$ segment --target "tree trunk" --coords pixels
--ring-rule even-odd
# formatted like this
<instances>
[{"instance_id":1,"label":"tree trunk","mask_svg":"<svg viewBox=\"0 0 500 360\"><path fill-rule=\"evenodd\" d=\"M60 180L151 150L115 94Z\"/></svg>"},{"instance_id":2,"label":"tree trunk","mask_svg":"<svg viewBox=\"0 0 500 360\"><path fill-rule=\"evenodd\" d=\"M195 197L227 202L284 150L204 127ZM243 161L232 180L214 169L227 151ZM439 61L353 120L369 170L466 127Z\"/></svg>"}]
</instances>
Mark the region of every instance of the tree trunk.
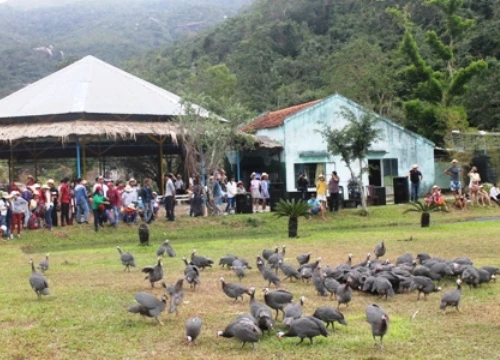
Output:
<instances>
[{"instance_id":1,"label":"tree trunk","mask_svg":"<svg viewBox=\"0 0 500 360\"><path fill-rule=\"evenodd\" d=\"M365 191L362 178L363 174L363 166L362 159L359 159L360 173L359 181L360 185L361 195L361 203L363 212L365 215L368 214L367 204L366 200Z\"/></svg>"},{"instance_id":2,"label":"tree trunk","mask_svg":"<svg viewBox=\"0 0 500 360\"><path fill-rule=\"evenodd\" d=\"M421 216L421 227L429 227L430 225L430 213L426 212L423 212Z\"/></svg>"},{"instance_id":3,"label":"tree trunk","mask_svg":"<svg viewBox=\"0 0 500 360\"><path fill-rule=\"evenodd\" d=\"M289 238L295 238L297 237L298 227L298 218L293 217L289 217L288 226L288 234Z\"/></svg>"}]
</instances>

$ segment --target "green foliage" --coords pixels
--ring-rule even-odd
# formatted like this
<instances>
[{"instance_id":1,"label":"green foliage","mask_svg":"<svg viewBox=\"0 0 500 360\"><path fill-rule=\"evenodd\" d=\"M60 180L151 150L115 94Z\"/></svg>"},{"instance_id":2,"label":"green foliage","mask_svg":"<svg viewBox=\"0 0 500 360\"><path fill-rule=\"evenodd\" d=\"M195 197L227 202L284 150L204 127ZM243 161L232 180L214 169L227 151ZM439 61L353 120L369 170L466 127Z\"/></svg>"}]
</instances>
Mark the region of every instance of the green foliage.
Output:
<instances>
[{"instance_id":1,"label":"green foliage","mask_svg":"<svg viewBox=\"0 0 500 360\"><path fill-rule=\"evenodd\" d=\"M435 31L430 31L428 32L427 33L427 42L431 47L435 54L443 60L447 61L452 59L453 55L453 53L450 47L444 44L438 37L438 36Z\"/></svg>"},{"instance_id":2,"label":"green foliage","mask_svg":"<svg viewBox=\"0 0 500 360\"><path fill-rule=\"evenodd\" d=\"M415 201L417 202L413 202L409 203L410 207L403 212L405 214L411 212L425 213L438 212L448 212L448 211L444 205L439 205L433 204L429 205L425 203L419 202L421 201Z\"/></svg>"},{"instance_id":3,"label":"green foliage","mask_svg":"<svg viewBox=\"0 0 500 360\"><path fill-rule=\"evenodd\" d=\"M463 95L466 90L466 85L472 78L474 76L478 74L482 71L488 67L488 63L483 60L471 62L468 66L457 71L452 81L447 95L451 98L455 96Z\"/></svg>"},{"instance_id":4,"label":"green foliage","mask_svg":"<svg viewBox=\"0 0 500 360\"><path fill-rule=\"evenodd\" d=\"M286 217L294 219L298 219L300 217L307 217L310 209L308 203L300 199L296 201L295 199L289 200L280 199L280 200L276 205L276 209L273 215L279 217Z\"/></svg>"}]
</instances>

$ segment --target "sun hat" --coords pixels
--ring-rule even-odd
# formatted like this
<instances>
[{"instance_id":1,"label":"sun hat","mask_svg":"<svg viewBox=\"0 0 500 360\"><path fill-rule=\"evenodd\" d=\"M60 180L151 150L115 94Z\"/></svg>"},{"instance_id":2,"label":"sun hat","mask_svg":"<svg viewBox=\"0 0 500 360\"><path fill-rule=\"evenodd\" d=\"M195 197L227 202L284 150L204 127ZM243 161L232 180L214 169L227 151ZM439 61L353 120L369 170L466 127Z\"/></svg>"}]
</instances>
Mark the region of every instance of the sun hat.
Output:
<instances>
[{"instance_id":1,"label":"sun hat","mask_svg":"<svg viewBox=\"0 0 500 360\"><path fill-rule=\"evenodd\" d=\"M431 188L435 189L436 188L440 188L436 185L435 185Z\"/></svg>"},{"instance_id":2,"label":"sun hat","mask_svg":"<svg viewBox=\"0 0 500 360\"><path fill-rule=\"evenodd\" d=\"M261 176L261 178L265 176L267 177L269 175L265 172L263 172Z\"/></svg>"},{"instance_id":3,"label":"sun hat","mask_svg":"<svg viewBox=\"0 0 500 360\"><path fill-rule=\"evenodd\" d=\"M450 162L453 163L458 163L458 160L456 159L454 159Z\"/></svg>"},{"instance_id":4,"label":"sun hat","mask_svg":"<svg viewBox=\"0 0 500 360\"><path fill-rule=\"evenodd\" d=\"M132 191L132 187L131 186L127 184L124 189L125 192L130 192Z\"/></svg>"},{"instance_id":5,"label":"sun hat","mask_svg":"<svg viewBox=\"0 0 500 360\"><path fill-rule=\"evenodd\" d=\"M27 175L27 179L33 179L34 181L34 177L31 175Z\"/></svg>"},{"instance_id":6,"label":"sun hat","mask_svg":"<svg viewBox=\"0 0 500 360\"><path fill-rule=\"evenodd\" d=\"M37 183L32 186L36 189L41 188L41 185Z\"/></svg>"},{"instance_id":7,"label":"sun hat","mask_svg":"<svg viewBox=\"0 0 500 360\"><path fill-rule=\"evenodd\" d=\"M418 168L418 164L414 164L412 167L412 169L414 169Z\"/></svg>"},{"instance_id":8,"label":"sun hat","mask_svg":"<svg viewBox=\"0 0 500 360\"><path fill-rule=\"evenodd\" d=\"M49 184L45 184L41 186L41 189L49 189L51 188L47 185Z\"/></svg>"},{"instance_id":9,"label":"sun hat","mask_svg":"<svg viewBox=\"0 0 500 360\"><path fill-rule=\"evenodd\" d=\"M105 178L101 175L99 175L98 178L98 180L104 179Z\"/></svg>"},{"instance_id":10,"label":"sun hat","mask_svg":"<svg viewBox=\"0 0 500 360\"><path fill-rule=\"evenodd\" d=\"M137 181L133 178L130 178L128 182L130 183L133 182L135 183Z\"/></svg>"},{"instance_id":11,"label":"sun hat","mask_svg":"<svg viewBox=\"0 0 500 360\"><path fill-rule=\"evenodd\" d=\"M86 185L87 183L87 181L86 180L82 180L81 183L82 185Z\"/></svg>"},{"instance_id":12,"label":"sun hat","mask_svg":"<svg viewBox=\"0 0 500 360\"><path fill-rule=\"evenodd\" d=\"M47 184L54 184L55 183L53 179L49 179L48 181L47 179Z\"/></svg>"},{"instance_id":13,"label":"sun hat","mask_svg":"<svg viewBox=\"0 0 500 360\"><path fill-rule=\"evenodd\" d=\"M14 190L15 191L11 191L10 195L13 197L17 195L21 195L20 194L19 192Z\"/></svg>"},{"instance_id":14,"label":"sun hat","mask_svg":"<svg viewBox=\"0 0 500 360\"><path fill-rule=\"evenodd\" d=\"M10 194L6 192L3 192L2 197L2 198L7 199L11 199L13 196Z\"/></svg>"},{"instance_id":15,"label":"sun hat","mask_svg":"<svg viewBox=\"0 0 500 360\"><path fill-rule=\"evenodd\" d=\"M320 178L324 178L326 177L322 174L321 174L317 177Z\"/></svg>"}]
</instances>

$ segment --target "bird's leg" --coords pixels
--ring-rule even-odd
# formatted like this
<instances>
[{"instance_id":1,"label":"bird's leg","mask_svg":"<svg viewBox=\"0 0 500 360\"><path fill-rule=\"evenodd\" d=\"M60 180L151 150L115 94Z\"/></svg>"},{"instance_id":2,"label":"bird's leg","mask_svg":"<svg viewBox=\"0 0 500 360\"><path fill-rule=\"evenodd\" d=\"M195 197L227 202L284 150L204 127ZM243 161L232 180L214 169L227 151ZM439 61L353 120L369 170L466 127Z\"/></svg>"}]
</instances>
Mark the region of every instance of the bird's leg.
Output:
<instances>
[{"instance_id":1,"label":"bird's leg","mask_svg":"<svg viewBox=\"0 0 500 360\"><path fill-rule=\"evenodd\" d=\"M278 318L278 313L279 315L278 309L274 310L276 311L276 315L275 320L279 319Z\"/></svg>"},{"instance_id":2,"label":"bird's leg","mask_svg":"<svg viewBox=\"0 0 500 360\"><path fill-rule=\"evenodd\" d=\"M157 322L159 326L163 326L164 324L160 321L158 317L155 317L155 319Z\"/></svg>"},{"instance_id":3,"label":"bird's leg","mask_svg":"<svg viewBox=\"0 0 500 360\"><path fill-rule=\"evenodd\" d=\"M313 339L314 338L310 337L310 345L314 344L313 343Z\"/></svg>"},{"instance_id":4,"label":"bird's leg","mask_svg":"<svg viewBox=\"0 0 500 360\"><path fill-rule=\"evenodd\" d=\"M301 338L300 342L295 345L299 345L303 342L304 338Z\"/></svg>"},{"instance_id":5,"label":"bird's leg","mask_svg":"<svg viewBox=\"0 0 500 360\"><path fill-rule=\"evenodd\" d=\"M459 313L460 311L460 310L458 306L456 306L456 309Z\"/></svg>"},{"instance_id":6,"label":"bird's leg","mask_svg":"<svg viewBox=\"0 0 500 360\"><path fill-rule=\"evenodd\" d=\"M126 265L123 271L124 273L126 271L127 267Z\"/></svg>"},{"instance_id":7,"label":"bird's leg","mask_svg":"<svg viewBox=\"0 0 500 360\"><path fill-rule=\"evenodd\" d=\"M420 292L418 292L417 301L420 300Z\"/></svg>"},{"instance_id":8,"label":"bird's leg","mask_svg":"<svg viewBox=\"0 0 500 360\"><path fill-rule=\"evenodd\" d=\"M243 342L241 349L243 349L246 343L247 342Z\"/></svg>"}]
</instances>

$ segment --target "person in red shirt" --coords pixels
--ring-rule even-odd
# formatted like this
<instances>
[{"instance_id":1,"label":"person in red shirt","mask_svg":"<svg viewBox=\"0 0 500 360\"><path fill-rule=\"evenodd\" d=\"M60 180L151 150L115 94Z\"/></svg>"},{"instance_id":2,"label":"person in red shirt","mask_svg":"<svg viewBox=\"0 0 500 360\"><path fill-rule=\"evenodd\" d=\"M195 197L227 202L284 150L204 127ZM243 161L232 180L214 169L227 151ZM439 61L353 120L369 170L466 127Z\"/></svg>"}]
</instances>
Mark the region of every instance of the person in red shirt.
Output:
<instances>
[{"instance_id":1,"label":"person in red shirt","mask_svg":"<svg viewBox=\"0 0 500 360\"><path fill-rule=\"evenodd\" d=\"M111 207L108 214L109 214L108 217L110 221L111 225L115 226L116 227L118 223L119 215L119 208L121 201L119 194L113 182L111 181L107 184L108 186L108 190L106 194L106 196L108 200Z\"/></svg>"},{"instance_id":2,"label":"person in red shirt","mask_svg":"<svg viewBox=\"0 0 500 360\"><path fill-rule=\"evenodd\" d=\"M66 177L61 180L61 186L59 192L59 196L58 200L61 207L61 226L63 227L70 224L69 216L70 202L69 179L70 178Z\"/></svg>"}]
</instances>

